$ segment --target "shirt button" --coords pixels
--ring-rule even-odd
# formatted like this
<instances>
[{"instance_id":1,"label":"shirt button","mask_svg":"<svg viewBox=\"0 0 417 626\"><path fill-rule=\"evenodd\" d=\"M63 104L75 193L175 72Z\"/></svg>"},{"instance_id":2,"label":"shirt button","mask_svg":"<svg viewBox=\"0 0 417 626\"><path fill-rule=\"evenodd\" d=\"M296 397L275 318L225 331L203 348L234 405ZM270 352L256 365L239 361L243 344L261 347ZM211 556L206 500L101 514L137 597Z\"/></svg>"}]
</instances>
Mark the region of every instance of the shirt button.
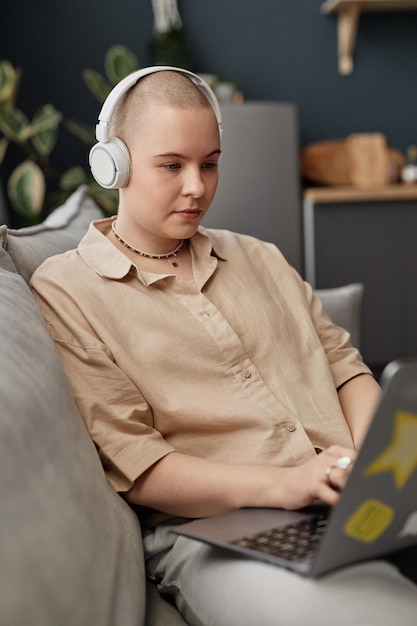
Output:
<instances>
[{"instance_id":1,"label":"shirt button","mask_svg":"<svg viewBox=\"0 0 417 626\"><path fill-rule=\"evenodd\" d=\"M243 377L248 379L249 378L250 378L252 374L251 374L250 370L247 370L247 369L243 371Z\"/></svg>"},{"instance_id":2,"label":"shirt button","mask_svg":"<svg viewBox=\"0 0 417 626\"><path fill-rule=\"evenodd\" d=\"M287 430L290 432L294 432L296 430L296 426L294 424L290 423L287 426Z\"/></svg>"}]
</instances>

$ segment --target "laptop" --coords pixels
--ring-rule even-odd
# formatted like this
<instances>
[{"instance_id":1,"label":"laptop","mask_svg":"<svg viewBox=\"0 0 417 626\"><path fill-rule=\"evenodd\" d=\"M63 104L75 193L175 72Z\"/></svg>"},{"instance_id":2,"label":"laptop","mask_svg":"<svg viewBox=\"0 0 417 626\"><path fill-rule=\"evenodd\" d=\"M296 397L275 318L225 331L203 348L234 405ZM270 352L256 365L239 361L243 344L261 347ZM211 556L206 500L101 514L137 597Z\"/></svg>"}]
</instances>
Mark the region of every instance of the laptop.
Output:
<instances>
[{"instance_id":1,"label":"laptop","mask_svg":"<svg viewBox=\"0 0 417 626\"><path fill-rule=\"evenodd\" d=\"M317 577L352 563L382 557L391 553L417 544L417 358L396 360L386 366L381 377L382 396L347 483L336 506L332 508L318 505L294 512L277 509L247 508L208 518L198 519L177 526L173 531L181 535L232 551L236 554L264 561L290 569L306 576Z\"/></svg>"}]
</instances>

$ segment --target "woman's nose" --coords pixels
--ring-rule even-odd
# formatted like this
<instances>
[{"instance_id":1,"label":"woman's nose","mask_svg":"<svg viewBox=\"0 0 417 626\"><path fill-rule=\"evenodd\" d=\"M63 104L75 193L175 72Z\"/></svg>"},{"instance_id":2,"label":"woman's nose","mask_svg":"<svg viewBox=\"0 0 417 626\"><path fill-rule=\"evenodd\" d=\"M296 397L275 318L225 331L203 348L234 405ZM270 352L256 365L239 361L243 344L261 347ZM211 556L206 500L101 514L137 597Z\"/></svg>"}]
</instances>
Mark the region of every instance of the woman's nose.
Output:
<instances>
[{"instance_id":1,"label":"woman's nose","mask_svg":"<svg viewBox=\"0 0 417 626\"><path fill-rule=\"evenodd\" d=\"M184 180L183 191L184 195L196 197L200 197L204 194L205 186L200 168L189 168L184 174Z\"/></svg>"}]
</instances>

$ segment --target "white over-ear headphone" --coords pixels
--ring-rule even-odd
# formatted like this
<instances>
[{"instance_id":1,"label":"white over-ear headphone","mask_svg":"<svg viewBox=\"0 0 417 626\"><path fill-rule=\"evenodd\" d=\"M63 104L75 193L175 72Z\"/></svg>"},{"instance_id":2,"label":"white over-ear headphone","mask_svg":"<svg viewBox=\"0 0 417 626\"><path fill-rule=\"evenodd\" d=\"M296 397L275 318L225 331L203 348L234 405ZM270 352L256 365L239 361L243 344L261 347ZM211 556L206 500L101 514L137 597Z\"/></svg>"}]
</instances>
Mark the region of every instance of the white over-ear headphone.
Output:
<instances>
[{"instance_id":1,"label":"white over-ear headphone","mask_svg":"<svg viewBox=\"0 0 417 626\"><path fill-rule=\"evenodd\" d=\"M187 70L169 66L152 66L134 72L123 79L113 88L103 104L96 127L96 136L98 143L91 148L89 156L89 162L92 174L96 181L103 187L109 189L114 189L126 186L130 177L130 157L128 149L124 142L116 137L109 137L109 124L117 103L123 95L141 79L145 76L160 71L169 70L188 75L204 94L214 110L221 135L222 125L220 108L214 93L207 83L199 76Z\"/></svg>"}]
</instances>

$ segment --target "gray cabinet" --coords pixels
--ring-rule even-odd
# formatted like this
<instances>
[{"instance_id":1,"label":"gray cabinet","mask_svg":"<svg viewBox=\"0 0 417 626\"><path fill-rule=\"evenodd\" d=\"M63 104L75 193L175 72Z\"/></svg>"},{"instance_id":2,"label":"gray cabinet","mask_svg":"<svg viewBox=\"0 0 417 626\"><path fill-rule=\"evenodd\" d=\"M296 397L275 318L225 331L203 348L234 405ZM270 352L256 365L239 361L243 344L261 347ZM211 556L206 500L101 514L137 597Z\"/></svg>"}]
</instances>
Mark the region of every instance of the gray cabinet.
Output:
<instances>
[{"instance_id":1,"label":"gray cabinet","mask_svg":"<svg viewBox=\"0 0 417 626\"><path fill-rule=\"evenodd\" d=\"M304 246L306 279L317 288L335 287L352 282L363 282L364 288L361 343L364 360L373 367L382 366L392 359L417 355L417 188L399 185L373 191L369 190L311 189L304 193Z\"/></svg>"},{"instance_id":2,"label":"gray cabinet","mask_svg":"<svg viewBox=\"0 0 417 626\"><path fill-rule=\"evenodd\" d=\"M297 105L277 102L247 102L240 105L222 105L223 130L219 185L214 202L203 222L204 227L223 228L250 235L276 244L295 268L302 272L301 192L299 173L299 122Z\"/></svg>"}]
</instances>

